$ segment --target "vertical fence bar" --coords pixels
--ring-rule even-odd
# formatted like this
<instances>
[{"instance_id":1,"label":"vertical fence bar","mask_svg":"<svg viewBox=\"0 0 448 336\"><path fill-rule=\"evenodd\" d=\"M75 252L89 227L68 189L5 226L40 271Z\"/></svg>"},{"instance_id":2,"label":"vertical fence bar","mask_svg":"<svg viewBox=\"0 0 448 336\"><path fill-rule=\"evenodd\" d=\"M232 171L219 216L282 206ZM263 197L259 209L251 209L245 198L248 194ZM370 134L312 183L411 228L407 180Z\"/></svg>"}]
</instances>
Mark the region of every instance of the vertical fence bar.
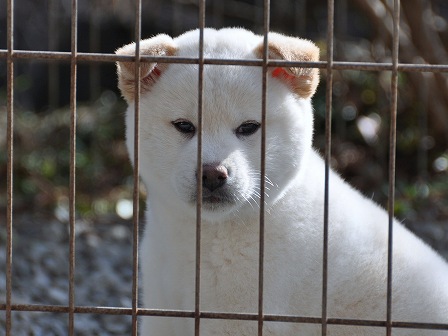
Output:
<instances>
[{"instance_id":1,"label":"vertical fence bar","mask_svg":"<svg viewBox=\"0 0 448 336\"><path fill-rule=\"evenodd\" d=\"M75 230L75 207L76 185L76 131L77 109L76 99L77 93L76 87L77 85L77 28L78 6L77 0L72 0L71 7L71 66L70 99L70 110L71 114L70 129L70 166L69 207L69 224L70 228L69 237L69 319L69 335L72 336L75 334L74 327L75 311L75 241L76 237Z\"/></svg>"},{"instance_id":2,"label":"vertical fence bar","mask_svg":"<svg viewBox=\"0 0 448 336\"><path fill-rule=\"evenodd\" d=\"M327 76L326 91L326 103L325 126L325 171L324 212L323 235L323 258L322 281L322 321L321 330L322 336L327 336L327 298L328 276L328 237L329 215L329 180L331 156L331 143L332 125L331 121L332 115L332 103L333 81L333 67L334 31L334 0L328 0L327 5L327 60L327 65L326 72Z\"/></svg>"},{"instance_id":3,"label":"vertical fence bar","mask_svg":"<svg viewBox=\"0 0 448 336\"><path fill-rule=\"evenodd\" d=\"M141 20L142 14L142 0L136 0L135 5L136 6L135 13L135 70L134 85L135 89L134 94L134 99L135 103L134 110L134 158L133 177L134 181L133 196L133 257L132 300L132 335L136 336L138 332L138 257L139 247L138 243L139 237L139 198L140 182L139 178L140 164L140 89L141 85L140 62Z\"/></svg>"},{"instance_id":4,"label":"vertical fence bar","mask_svg":"<svg viewBox=\"0 0 448 336\"><path fill-rule=\"evenodd\" d=\"M194 332L195 336L200 336L200 322L201 318L200 309L200 288L201 266L201 244L202 212L202 201L203 187L202 182L203 168L202 159L203 115L203 106L204 66L204 39L205 17L206 4L205 0L201 0L199 3L199 47L198 82L198 122L197 126L198 130L197 145L197 196L196 219L196 243L195 278L195 327Z\"/></svg>"},{"instance_id":5,"label":"vertical fence bar","mask_svg":"<svg viewBox=\"0 0 448 336\"><path fill-rule=\"evenodd\" d=\"M389 181L388 204L388 254L387 277L387 299L386 322L386 336L392 336L392 297L393 255L393 227L394 215L395 193L396 150L396 136L397 114L398 92L398 67L399 45L399 31L400 9L400 0L394 0L393 7L393 35L392 58L391 100L390 111L390 123L389 146Z\"/></svg>"},{"instance_id":6,"label":"vertical fence bar","mask_svg":"<svg viewBox=\"0 0 448 336\"><path fill-rule=\"evenodd\" d=\"M7 232L6 255L6 319L5 332L6 336L10 336L12 327L11 296L12 298L12 228L13 206L13 134L14 112L13 106L14 98L13 96L14 76L13 49L14 45L13 41L14 35L14 14L14 0L8 0L7 5L7 47L8 51L7 56L7 158L7 202L6 225Z\"/></svg>"},{"instance_id":7,"label":"vertical fence bar","mask_svg":"<svg viewBox=\"0 0 448 336\"><path fill-rule=\"evenodd\" d=\"M57 306L46 306L22 308L11 303L12 291L13 176L14 76L14 25L13 21L14 7L14 0L7 0L7 50L6 54L7 74L7 206L6 221L7 238L6 251L6 301L2 308L6 314L5 335L12 335L12 310L37 311L45 311L50 308L59 311ZM403 327L403 323L392 323L392 278L393 232L395 186L397 104L398 100L399 38L400 0L394 0L393 14L394 22L392 57L389 150L388 249L386 332L388 336L392 335L392 326L397 324ZM74 335L75 301L74 275L75 271L75 233L76 145L77 103L76 99L77 73L77 30L78 0L72 0L71 25L71 54L70 111L71 115L70 130L70 178L69 187L70 213L69 262L69 335ZM327 293L329 180L331 152L331 130L334 34L334 0L328 0L327 67L325 153L325 184L322 293L322 335L327 335ZM139 164L140 130L139 124L140 112L140 61L141 15L142 9L141 0L137 0L135 32L136 40L135 63L135 89L134 188L134 213L132 311L132 334L137 336L138 298L138 235L139 213ZM267 88L268 53L269 13L270 0L264 0L264 49L262 67L262 125L260 185L259 281L258 314L258 335L262 335L264 319L263 306L264 253L265 171ZM198 83L198 175L202 175L202 133L204 46L205 0L200 0L200 21ZM200 309L200 277L202 181L200 178L197 187L198 199L197 203L195 317L195 335L199 336L201 314ZM437 325L433 328L429 323L427 329L447 329ZM406 327L413 327L412 322ZM416 323L417 327L423 328Z\"/></svg>"},{"instance_id":8,"label":"vertical fence bar","mask_svg":"<svg viewBox=\"0 0 448 336\"><path fill-rule=\"evenodd\" d=\"M267 84L268 62L269 52L268 37L270 26L270 0L264 0L263 7L263 52L262 75L261 125L261 150L260 189L260 202L259 225L259 273L258 277L259 281L258 288L258 336L263 336L264 312L263 306L264 286L264 254L265 222L265 189L266 167L266 121L267 99Z\"/></svg>"}]
</instances>

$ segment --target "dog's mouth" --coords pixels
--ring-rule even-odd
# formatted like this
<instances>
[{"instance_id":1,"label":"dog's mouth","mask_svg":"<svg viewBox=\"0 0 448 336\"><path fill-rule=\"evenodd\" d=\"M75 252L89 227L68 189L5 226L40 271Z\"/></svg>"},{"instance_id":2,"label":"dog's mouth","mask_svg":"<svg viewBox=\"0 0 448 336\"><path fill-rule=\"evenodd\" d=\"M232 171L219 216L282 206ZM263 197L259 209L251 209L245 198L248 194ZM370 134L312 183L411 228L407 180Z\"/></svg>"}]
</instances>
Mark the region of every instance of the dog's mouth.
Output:
<instances>
[{"instance_id":1,"label":"dog's mouth","mask_svg":"<svg viewBox=\"0 0 448 336\"><path fill-rule=\"evenodd\" d=\"M231 206L235 204L237 200L233 197L227 193L222 191L218 192L211 192L205 189L204 188L202 196L202 205L206 210L210 210L212 211ZM195 195L193 198L193 203L196 203L197 196Z\"/></svg>"},{"instance_id":2,"label":"dog's mouth","mask_svg":"<svg viewBox=\"0 0 448 336\"><path fill-rule=\"evenodd\" d=\"M219 196L209 195L211 196L206 196L202 198L203 203L216 204L222 203L223 202L223 198Z\"/></svg>"}]
</instances>

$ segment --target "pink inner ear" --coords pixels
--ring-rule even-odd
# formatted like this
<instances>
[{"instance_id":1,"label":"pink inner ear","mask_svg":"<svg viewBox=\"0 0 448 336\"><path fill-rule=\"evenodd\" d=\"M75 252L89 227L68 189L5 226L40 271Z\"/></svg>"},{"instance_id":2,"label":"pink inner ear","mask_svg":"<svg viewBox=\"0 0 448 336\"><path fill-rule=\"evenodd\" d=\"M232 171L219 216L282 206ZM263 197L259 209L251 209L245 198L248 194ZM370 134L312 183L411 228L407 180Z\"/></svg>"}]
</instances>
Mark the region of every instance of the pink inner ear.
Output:
<instances>
[{"instance_id":1,"label":"pink inner ear","mask_svg":"<svg viewBox=\"0 0 448 336\"><path fill-rule=\"evenodd\" d=\"M288 73L284 68L278 67L279 68L275 68L272 72L272 77L277 78L280 80L287 81L288 83L292 83L294 81L295 77L295 76Z\"/></svg>"},{"instance_id":2,"label":"pink inner ear","mask_svg":"<svg viewBox=\"0 0 448 336\"><path fill-rule=\"evenodd\" d=\"M148 84L146 85L151 85L155 83L157 79L161 76L161 70L155 66L148 75L143 78L142 79L143 83Z\"/></svg>"},{"instance_id":3,"label":"pink inner ear","mask_svg":"<svg viewBox=\"0 0 448 336\"><path fill-rule=\"evenodd\" d=\"M161 73L160 69L156 67L154 67L153 71L152 69L152 74L155 76L160 77Z\"/></svg>"}]
</instances>

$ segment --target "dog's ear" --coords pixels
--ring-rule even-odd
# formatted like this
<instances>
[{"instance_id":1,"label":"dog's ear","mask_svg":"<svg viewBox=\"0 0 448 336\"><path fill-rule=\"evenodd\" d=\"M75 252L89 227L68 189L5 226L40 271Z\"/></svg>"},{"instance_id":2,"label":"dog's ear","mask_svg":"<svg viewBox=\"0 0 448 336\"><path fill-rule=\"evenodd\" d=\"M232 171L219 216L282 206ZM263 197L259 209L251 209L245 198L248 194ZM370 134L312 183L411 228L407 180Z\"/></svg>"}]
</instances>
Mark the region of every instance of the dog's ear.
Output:
<instances>
[{"instance_id":1,"label":"dog's ear","mask_svg":"<svg viewBox=\"0 0 448 336\"><path fill-rule=\"evenodd\" d=\"M308 62L315 62L319 60L319 49L315 44L310 41L298 38L290 37L275 33L269 33L268 38L268 55L270 59L276 59L289 61ZM297 94L303 98L309 98L315 93L319 80L319 70L315 68L282 67L273 68L269 71L272 77L276 78L286 84ZM261 59L263 55L263 42L256 49L256 55Z\"/></svg>"},{"instance_id":2,"label":"dog's ear","mask_svg":"<svg viewBox=\"0 0 448 336\"><path fill-rule=\"evenodd\" d=\"M159 56L171 56L175 55L177 50L171 37L163 33L152 38L140 41L140 54L142 55ZM117 63L118 86L124 98L129 102L133 101L135 96L135 62L127 62L121 61ZM148 91L161 75L168 65L165 63L156 63L140 62L141 93ZM135 43L131 43L115 51L117 55L122 55L135 56Z\"/></svg>"}]
</instances>

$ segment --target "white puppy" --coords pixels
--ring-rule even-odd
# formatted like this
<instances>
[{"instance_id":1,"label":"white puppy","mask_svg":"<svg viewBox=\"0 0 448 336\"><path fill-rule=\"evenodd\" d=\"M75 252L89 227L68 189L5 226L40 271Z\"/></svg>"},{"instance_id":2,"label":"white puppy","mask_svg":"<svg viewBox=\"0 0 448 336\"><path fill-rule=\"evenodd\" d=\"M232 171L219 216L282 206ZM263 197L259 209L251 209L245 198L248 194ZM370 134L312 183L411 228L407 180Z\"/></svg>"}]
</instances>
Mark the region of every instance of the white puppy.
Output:
<instances>
[{"instance_id":1,"label":"white puppy","mask_svg":"<svg viewBox=\"0 0 448 336\"><path fill-rule=\"evenodd\" d=\"M262 69L255 66L204 65L203 153L203 193L200 307L202 311L257 313L258 303L259 218ZM268 72L266 132L266 197L264 283L264 313L321 317L324 193L324 163L312 148L313 113L310 100L318 84L318 70L306 68L271 68ZM146 225L140 252L143 280L144 306L148 308L184 310L194 310L197 166L198 108L198 65L189 64L145 63L141 62L141 176L148 191ZM387 243L388 217L386 212L346 184L336 173L330 173L329 205L328 317L356 319L386 320ZM394 321L448 323L448 267L443 259L399 223L394 221L392 315ZM257 59L263 55L263 38L243 29L205 29L204 58ZM173 39L165 34L141 41L141 55L198 57L199 33L196 29ZM319 49L307 40L269 33L269 58L293 61L318 61ZM194 322L188 318L144 317L142 330L144 336L186 336L194 334ZM127 116L127 145L132 158L134 142L134 62L118 62L119 86L129 105ZM256 335L257 321L248 321L202 319L200 335ZM264 335L320 335L320 325L264 322ZM385 335L384 328L329 325L328 335ZM413 330L396 328L393 335L448 335L446 331ZM130 44L116 51L121 55L135 55L135 44Z\"/></svg>"}]
</instances>

